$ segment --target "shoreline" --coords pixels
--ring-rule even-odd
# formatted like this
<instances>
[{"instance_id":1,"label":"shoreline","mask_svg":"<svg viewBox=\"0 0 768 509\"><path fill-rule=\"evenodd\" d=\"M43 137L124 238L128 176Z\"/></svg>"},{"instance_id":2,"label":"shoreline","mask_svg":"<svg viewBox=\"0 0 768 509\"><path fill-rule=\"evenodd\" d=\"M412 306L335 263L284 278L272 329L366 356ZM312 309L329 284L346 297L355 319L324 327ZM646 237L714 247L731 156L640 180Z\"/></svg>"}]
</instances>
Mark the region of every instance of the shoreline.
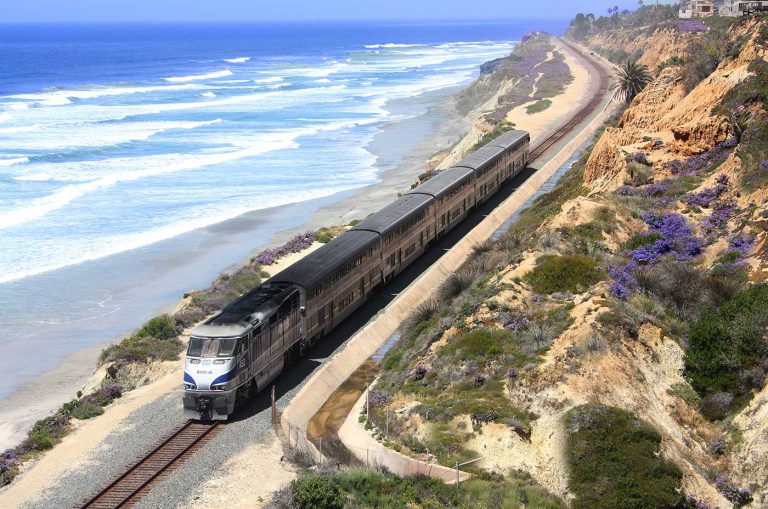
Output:
<instances>
[{"instance_id":1,"label":"shoreline","mask_svg":"<svg viewBox=\"0 0 768 509\"><path fill-rule=\"evenodd\" d=\"M394 120L383 125L366 148L375 158L378 182L357 189L344 191L319 199L249 212L238 217L180 236L181 243L192 244L174 258L168 258L162 246L175 241L171 239L138 250L161 270L172 265L184 265L187 260L209 247L201 238L215 239L232 245L263 229L273 230L243 250L236 261L216 264L218 256L209 254L206 264L211 277L205 282L188 286L177 295L156 296L152 310L146 319L136 321L132 329L119 331L110 338L95 344L77 345L50 367L26 380L0 400L8 410L0 410L0 450L13 446L23 438L34 421L48 415L65 402L74 397L76 392L87 384L98 368L98 357L103 348L120 340L145 321L158 313L169 312L178 306L185 291L207 287L217 275L239 266L264 248L280 245L295 234L331 225L346 224L355 219L361 219L395 199L398 192L405 191L424 169L427 160L438 149L446 149L472 125L472 118L460 117L453 107L454 99L463 86L457 86L408 98L389 101L385 106L394 117L410 108L420 107L424 110L414 116ZM424 135L403 150L397 139L420 132ZM132 251L81 265L109 265L110 258L131 258ZM139 297L142 283L136 283L132 293ZM281 217L291 217L290 225L285 221L269 222ZM75 273L84 267L71 267ZM300 222L294 218L304 216Z\"/></svg>"}]
</instances>

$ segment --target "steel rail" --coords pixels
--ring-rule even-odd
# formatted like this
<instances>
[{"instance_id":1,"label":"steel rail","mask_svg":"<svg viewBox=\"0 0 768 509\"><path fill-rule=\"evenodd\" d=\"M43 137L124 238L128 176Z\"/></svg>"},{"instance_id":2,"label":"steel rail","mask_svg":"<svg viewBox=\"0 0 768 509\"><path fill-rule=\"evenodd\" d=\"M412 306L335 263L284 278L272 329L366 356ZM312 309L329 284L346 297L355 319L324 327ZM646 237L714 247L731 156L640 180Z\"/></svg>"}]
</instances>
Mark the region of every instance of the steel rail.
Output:
<instances>
[{"instance_id":1,"label":"steel rail","mask_svg":"<svg viewBox=\"0 0 768 509\"><path fill-rule=\"evenodd\" d=\"M608 74L603 67L599 65L586 55L579 49L562 39L560 39L562 43L581 56L584 61L597 72L600 81L599 82L598 90L588 103L583 107L567 122L546 138L537 144L530 153L529 159L529 163L533 162L541 157L553 146L565 137L587 118L599 106L608 90L609 82L609 78Z\"/></svg>"},{"instance_id":2,"label":"steel rail","mask_svg":"<svg viewBox=\"0 0 768 509\"><path fill-rule=\"evenodd\" d=\"M91 499L82 505L82 509L113 509L129 507L139 499L141 495L147 491L151 484L164 474L177 467L198 447L212 438L214 432L218 427L218 423L203 423L192 421L188 421L174 431L156 447L141 458L121 475Z\"/></svg>"}]
</instances>

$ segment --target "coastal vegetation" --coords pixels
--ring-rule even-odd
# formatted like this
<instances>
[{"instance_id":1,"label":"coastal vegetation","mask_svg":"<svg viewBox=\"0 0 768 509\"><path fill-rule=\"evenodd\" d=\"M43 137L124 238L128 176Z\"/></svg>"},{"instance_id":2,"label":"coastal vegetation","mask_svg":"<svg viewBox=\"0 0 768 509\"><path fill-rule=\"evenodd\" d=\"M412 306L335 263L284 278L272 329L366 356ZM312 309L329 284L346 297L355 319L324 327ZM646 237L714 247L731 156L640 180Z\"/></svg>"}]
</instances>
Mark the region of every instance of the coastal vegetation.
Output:
<instances>
[{"instance_id":1,"label":"coastal vegetation","mask_svg":"<svg viewBox=\"0 0 768 509\"><path fill-rule=\"evenodd\" d=\"M597 404L591 404L573 408L566 414L567 454L570 472L569 477L570 489L575 498L570 507L574 509L610 508L614 509L679 508L686 498L681 492L682 473L676 465L657 455L662 437L653 427L624 410Z\"/></svg>"},{"instance_id":2,"label":"coastal vegetation","mask_svg":"<svg viewBox=\"0 0 768 509\"><path fill-rule=\"evenodd\" d=\"M45 451L53 447L73 430L73 420L85 420L103 414L105 407L123 395L123 387L116 385L106 385L92 393L84 396L80 392L76 398L65 404L52 415L37 421L22 442L17 446L3 451L0 455L0 487L9 484L18 475L21 464L37 457Z\"/></svg>"},{"instance_id":3,"label":"coastal vegetation","mask_svg":"<svg viewBox=\"0 0 768 509\"><path fill-rule=\"evenodd\" d=\"M615 73L614 82L611 89L614 90L614 99L618 100L622 100L627 103L631 103L634 98L651 82L651 76L646 66L633 61L629 60L619 67Z\"/></svg>"},{"instance_id":4,"label":"coastal vegetation","mask_svg":"<svg viewBox=\"0 0 768 509\"><path fill-rule=\"evenodd\" d=\"M460 489L443 481L423 477L399 478L395 475L370 469L350 469L339 472L331 470L303 471L297 480L276 492L267 507L271 509L334 509L338 508L359 509L367 508L394 509L406 507L472 509L521 509L528 507L539 509L562 509L566 507L562 501L550 495L521 474L506 482L492 476L481 476L461 483Z\"/></svg>"},{"instance_id":5,"label":"coastal vegetation","mask_svg":"<svg viewBox=\"0 0 768 509\"><path fill-rule=\"evenodd\" d=\"M547 109L552 105L552 101L549 99L541 99L533 103L526 107L526 112L528 115L538 113Z\"/></svg>"}]
</instances>

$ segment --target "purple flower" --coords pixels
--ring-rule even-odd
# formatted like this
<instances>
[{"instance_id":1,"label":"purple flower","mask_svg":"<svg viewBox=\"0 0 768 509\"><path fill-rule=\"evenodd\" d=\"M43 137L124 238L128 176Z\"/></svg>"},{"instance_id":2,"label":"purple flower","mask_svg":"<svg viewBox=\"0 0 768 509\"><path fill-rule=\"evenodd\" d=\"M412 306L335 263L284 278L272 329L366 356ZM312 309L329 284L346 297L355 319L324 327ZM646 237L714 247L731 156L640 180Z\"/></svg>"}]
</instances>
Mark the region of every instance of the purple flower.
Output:
<instances>
[{"instance_id":1,"label":"purple flower","mask_svg":"<svg viewBox=\"0 0 768 509\"><path fill-rule=\"evenodd\" d=\"M523 316L513 316L504 326L508 329L515 332L527 329L530 325L530 321L527 317Z\"/></svg>"},{"instance_id":2,"label":"purple flower","mask_svg":"<svg viewBox=\"0 0 768 509\"><path fill-rule=\"evenodd\" d=\"M651 197L660 196L667 192L668 186L662 183L657 183L655 184L651 184L647 186L643 189L642 194L645 197Z\"/></svg>"},{"instance_id":3,"label":"purple flower","mask_svg":"<svg viewBox=\"0 0 768 509\"><path fill-rule=\"evenodd\" d=\"M683 201L690 206L696 206L704 208L708 208L711 204L727 191L728 183L728 177L724 175L717 178L717 185L711 188L705 189L697 193L690 193L683 198Z\"/></svg>"},{"instance_id":4,"label":"purple flower","mask_svg":"<svg viewBox=\"0 0 768 509\"><path fill-rule=\"evenodd\" d=\"M417 364L413 369L411 373L415 380L422 380L430 370L426 365L422 364Z\"/></svg>"},{"instance_id":5,"label":"purple flower","mask_svg":"<svg viewBox=\"0 0 768 509\"><path fill-rule=\"evenodd\" d=\"M377 394L369 395L368 399L370 404L374 406L379 406L389 404L392 400L392 396L385 394L375 393Z\"/></svg>"},{"instance_id":6,"label":"purple flower","mask_svg":"<svg viewBox=\"0 0 768 509\"><path fill-rule=\"evenodd\" d=\"M755 242L756 238L753 234L743 234L731 237L728 241L729 245L729 251L733 251L741 253L745 255L747 254Z\"/></svg>"},{"instance_id":7,"label":"purple flower","mask_svg":"<svg viewBox=\"0 0 768 509\"><path fill-rule=\"evenodd\" d=\"M750 503L753 499L753 494L750 489L740 487L728 480L727 476L723 475L719 475L716 479L715 484L718 491L736 507L741 507Z\"/></svg>"},{"instance_id":8,"label":"purple flower","mask_svg":"<svg viewBox=\"0 0 768 509\"><path fill-rule=\"evenodd\" d=\"M486 375L481 373L477 373L474 377L474 381L475 385L480 386L484 384L487 379Z\"/></svg>"},{"instance_id":9,"label":"purple flower","mask_svg":"<svg viewBox=\"0 0 768 509\"><path fill-rule=\"evenodd\" d=\"M760 167L762 169L768 169L768 160L763 160L762 162L761 160Z\"/></svg>"},{"instance_id":10,"label":"purple flower","mask_svg":"<svg viewBox=\"0 0 768 509\"><path fill-rule=\"evenodd\" d=\"M709 29L706 24L700 21L686 20L673 20L667 22L666 26L669 28L682 33L696 33L705 32Z\"/></svg>"},{"instance_id":11,"label":"purple flower","mask_svg":"<svg viewBox=\"0 0 768 509\"><path fill-rule=\"evenodd\" d=\"M507 377L512 380L517 379L519 375L519 371L515 368L510 368L507 373Z\"/></svg>"},{"instance_id":12,"label":"purple flower","mask_svg":"<svg viewBox=\"0 0 768 509\"><path fill-rule=\"evenodd\" d=\"M613 278L609 286L609 290L612 296L621 300L627 300L631 293L631 291L637 288L638 284L631 271L635 269L637 265L633 263L620 267L613 266L608 268L609 275Z\"/></svg>"},{"instance_id":13,"label":"purple flower","mask_svg":"<svg viewBox=\"0 0 768 509\"><path fill-rule=\"evenodd\" d=\"M621 196L632 196L636 194L636 190L633 187L624 185L624 186L619 187L616 191L617 194Z\"/></svg>"}]
</instances>

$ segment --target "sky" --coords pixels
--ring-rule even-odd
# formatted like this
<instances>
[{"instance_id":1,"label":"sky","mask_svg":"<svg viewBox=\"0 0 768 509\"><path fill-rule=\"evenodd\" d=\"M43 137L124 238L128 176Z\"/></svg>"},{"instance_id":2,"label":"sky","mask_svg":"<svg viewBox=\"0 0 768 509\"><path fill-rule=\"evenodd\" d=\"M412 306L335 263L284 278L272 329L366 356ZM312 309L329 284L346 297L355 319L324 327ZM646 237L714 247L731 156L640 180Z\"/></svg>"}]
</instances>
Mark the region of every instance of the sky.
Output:
<instances>
[{"instance_id":1,"label":"sky","mask_svg":"<svg viewBox=\"0 0 768 509\"><path fill-rule=\"evenodd\" d=\"M135 21L180 22L266 21L359 20L482 20L525 18L570 18L578 12L591 12L604 15L609 7L638 8L637 0L481 0L371 0L115 0L0 0L0 22L130 22Z\"/></svg>"}]
</instances>

